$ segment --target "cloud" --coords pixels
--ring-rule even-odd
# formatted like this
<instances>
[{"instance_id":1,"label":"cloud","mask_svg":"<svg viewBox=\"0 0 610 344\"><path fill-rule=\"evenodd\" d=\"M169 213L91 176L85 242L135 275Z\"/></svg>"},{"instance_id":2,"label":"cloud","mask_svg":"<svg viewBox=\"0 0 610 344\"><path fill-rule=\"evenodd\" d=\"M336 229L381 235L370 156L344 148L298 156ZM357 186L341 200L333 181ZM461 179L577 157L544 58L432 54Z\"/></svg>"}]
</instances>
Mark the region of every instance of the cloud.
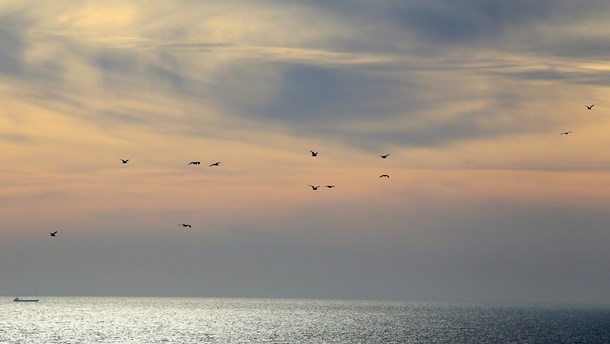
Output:
<instances>
[{"instance_id":1,"label":"cloud","mask_svg":"<svg viewBox=\"0 0 610 344\"><path fill-rule=\"evenodd\" d=\"M22 71L22 59L26 46L23 38L16 28L28 23L17 13L11 13L9 14L0 15L0 47L3 47L0 51L0 73L6 75L13 76Z\"/></svg>"},{"instance_id":2,"label":"cloud","mask_svg":"<svg viewBox=\"0 0 610 344\"><path fill-rule=\"evenodd\" d=\"M552 1L540 1L533 3L529 1L513 1L509 3L494 0L490 1L471 0L458 3L447 1L424 2L418 1L406 2L393 18L408 30L413 30L419 39L428 42L454 45L468 43L482 39L501 36L505 31L519 27L528 26L540 21L548 19L556 10L562 6Z\"/></svg>"},{"instance_id":3,"label":"cloud","mask_svg":"<svg viewBox=\"0 0 610 344\"><path fill-rule=\"evenodd\" d=\"M579 289L582 299L607 300L607 279L595 272L604 256L607 192L607 159L598 149L607 145L610 126L604 104L609 69L605 58L607 4L600 1L567 2L435 1L244 1L110 2L102 5L59 0L35 5L7 1L0 19L0 89L4 106L0 139L4 152L2 178L9 187L0 194L9 241L1 241L2 275L17 276L5 290L16 290L22 281L36 280L36 274L66 264L57 276L41 276L48 292L79 291L70 286L76 275L87 275L80 289L106 294L135 293L144 286L148 295L160 294L175 281L182 294L195 295L206 289L213 295L459 298L544 298L548 290L559 285L551 299L570 297L569 288ZM49 244L36 236L60 223L70 239ZM222 169L190 168L189 160L223 161ZM338 184L331 192L311 192L306 185L317 181ZM177 222L193 221L201 231L178 231ZM391 173L391 183L377 184L380 171ZM30 240L36 243L21 252L12 248ZM307 149L321 150L320 158L310 159ZM144 271L131 286L130 271ZM563 130L574 130L575 136L558 137ZM391 152L389 160L378 159L381 152ZM587 113L584 103L600 104ZM162 287L150 282L158 277L165 281ZM126 166L118 158L131 158Z\"/></svg>"},{"instance_id":4,"label":"cloud","mask_svg":"<svg viewBox=\"0 0 610 344\"><path fill-rule=\"evenodd\" d=\"M384 103L395 104L400 98L401 83L355 70L297 64L238 61L223 69L215 78L220 86L225 81L229 82L224 87L215 89L215 96L240 116L257 116L265 120L274 120L319 128L330 125L340 125L342 120L391 115L387 109L391 110L391 106ZM261 93L261 86L272 88L266 93ZM230 88L238 83L237 79L242 79L241 84L235 88ZM270 82L275 84L266 83L271 78Z\"/></svg>"},{"instance_id":5,"label":"cloud","mask_svg":"<svg viewBox=\"0 0 610 344\"><path fill-rule=\"evenodd\" d=\"M21 31L46 38L30 40L28 47L28 73L22 72L21 79L28 81L39 98L62 99L67 106L81 103L65 113L87 113L86 119L106 127L112 123L137 125L154 118L155 123L176 123L172 116L163 117L133 104L141 100L155 102L178 111L197 106L210 109L200 116L189 115L182 128L191 128L210 116L224 116L239 121L275 121L289 132L361 143L370 136L370 145L385 136L396 144L435 145L456 141L535 130L540 127L518 125L519 117L509 126L481 126L484 121L494 122L512 108L504 100L512 96L492 84L506 78L561 79L567 82L604 82L576 74L553 73L541 68L522 71L506 70L503 64L515 62L503 58L486 60L485 74L477 73L473 60L479 57L476 51L466 54L456 44L478 41L479 37L497 37L502 44L491 44L478 48L500 52L520 43L502 34L514 30L537 30L538 26L555 25L556 18L567 17L574 6L543 1L535 4L520 1L509 6L500 1L484 2L472 0L458 6L446 1L432 3L387 1L380 4L366 1L315 5L300 3L280 7L274 2L263 2L254 7L242 1L207 7L185 2L180 6L141 7L139 2L122 5L72 7L66 3L50 7L54 15L42 17L43 9L31 10L20 16L33 22ZM490 100L474 109L456 109L453 115L448 114L452 101L460 97L476 98L475 92L480 92L479 101ZM422 44L444 50L447 54L436 58L420 54L416 48ZM119 104L100 109L101 97L114 96L118 102L132 101L133 105ZM461 90L458 79L463 76L463 83L491 85L486 89L476 86L476 91ZM162 11L171 11L174 15L150 24L148 18ZM195 18L196 13L204 18L191 27L176 18ZM304 34L302 26L313 17L317 26ZM358 27L380 21L381 27L360 31ZM352 127L378 127L362 135ZM281 21L271 26L266 19L280 17ZM590 10L575 10L578 19ZM398 141L399 132L407 139ZM118 15L100 16L106 12ZM93 109L91 99L98 103ZM434 110L445 114L433 115Z\"/></svg>"}]
</instances>

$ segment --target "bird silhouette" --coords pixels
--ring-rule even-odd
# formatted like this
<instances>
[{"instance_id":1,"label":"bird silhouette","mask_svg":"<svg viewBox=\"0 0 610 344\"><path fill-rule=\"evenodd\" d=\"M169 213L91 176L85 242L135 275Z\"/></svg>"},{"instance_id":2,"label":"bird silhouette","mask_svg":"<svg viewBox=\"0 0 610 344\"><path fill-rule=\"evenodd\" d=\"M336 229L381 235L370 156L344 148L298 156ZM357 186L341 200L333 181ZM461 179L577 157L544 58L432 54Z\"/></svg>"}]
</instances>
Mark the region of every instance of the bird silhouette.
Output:
<instances>
[{"instance_id":1,"label":"bird silhouette","mask_svg":"<svg viewBox=\"0 0 610 344\"><path fill-rule=\"evenodd\" d=\"M57 235L58 231L56 230L55 232L51 232L50 235L51 237L55 237Z\"/></svg>"},{"instance_id":2,"label":"bird silhouette","mask_svg":"<svg viewBox=\"0 0 610 344\"><path fill-rule=\"evenodd\" d=\"M572 131L568 131L560 133L560 135L567 135L572 133Z\"/></svg>"},{"instance_id":3,"label":"bird silhouette","mask_svg":"<svg viewBox=\"0 0 610 344\"><path fill-rule=\"evenodd\" d=\"M319 190L317 189L321 186L319 185L315 186L313 185L309 185L312 189L314 191Z\"/></svg>"},{"instance_id":4,"label":"bird silhouette","mask_svg":"<svg viewBox=\"0 0 610 344\"><path fill-rule=\"evenodd\" d=\"M590 105L585 105L588 110L591 110L592 108L595 104L591 104L593 105L588 106Z\"/></svg>"},{"instance_id":5,"label":"bird silhouette","mask_svg":"<svg viewBox=\"0 0 610 344\"><path fill-rule=\"evenodd\" d=\"M186 224L182 223L184 224L180 224L178 225L184 227L187 228L185 227L191 228L193 227L189 224Z\"/></svg>"},{"instance_id":6,"label":"bird silhouette","mask_svg":"<svg viewBox=\"0 0 610 344\"><path fill-rule=\"evenodd\" d=\"M325 185L325 187L330 189L331 188L335 188L335 185Z\"/></svg>"},{"instance_id":7,"label":"bird silhouette","mask_svg":"<svg viewBox=\"0 0 610 344\"><path fill-rule=\"evenodd\" d=\"M209 167L216 166L220 166L221 162L217 162L210 164Z\"/></svg>"},{"instance_id":8,"label":"bird silhouette","mask_svg":"<svg viewBox=\"0 0 610 344\"><path fill-rule=\"evenodd\" d=\"M318 152L310 150L311 155L312 157L316 157L318 156Z\"/></svg>"},{"instance_id":9,"label":"bird silhouette","mask_svg":"<svg viewBox=\"0 0 610 344\"><path fill-rule=\"evenodd\" d=\"M390 176L386 174L383 174L378 177L380 178L384 178L382 177L389 178L390 178Z\"/></svg>"},{"instance_id":10,"label":"bird silhouette","mask_svg":"<svg viewBox=\"0 0 610 344\"><path fill-rule=\"evenodd\" d=\"M187 165L191 165L191 164L195 165L199 165L200 163L200 161L192 161Z\"/></svg>"},{"instance_id":11,"label":"bird silhouette","mask_svg":"<svg viewBox=\"0 0 610 344\"><path fill-rule=\"evenodd\" d=\"M123 164L127 164L129 160L130 159L119 159L121 160Z\"/></svg>"},{"instance_id":12,"label":"bird silhouette","mask_svg":"<svg viewBox=\"0 0 610 344\"><path fill-rule=\"evenodd\" d=\"M380 156L382 159L386 159L390 154L389 153L387 154L380 155Z\"/></svg>"}]
</instances>

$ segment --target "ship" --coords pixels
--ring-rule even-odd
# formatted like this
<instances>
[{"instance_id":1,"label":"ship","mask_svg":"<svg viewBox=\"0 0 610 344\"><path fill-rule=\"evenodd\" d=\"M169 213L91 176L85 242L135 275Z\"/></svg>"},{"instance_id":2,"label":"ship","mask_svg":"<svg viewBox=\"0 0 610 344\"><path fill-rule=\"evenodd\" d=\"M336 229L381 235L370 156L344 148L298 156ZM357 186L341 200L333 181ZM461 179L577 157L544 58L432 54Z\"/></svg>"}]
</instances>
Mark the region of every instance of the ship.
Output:
<instances>
[{"instance_id":1,"label":"ship","mask_svg":"<svg viewBox=\"0 0 610 344\"><path fill-rule=\"evenodd\" d=\"M17 297L12 301L17 302L39 302L39 299L21 299L18 297Z\"/></svg>"}]
</instances>

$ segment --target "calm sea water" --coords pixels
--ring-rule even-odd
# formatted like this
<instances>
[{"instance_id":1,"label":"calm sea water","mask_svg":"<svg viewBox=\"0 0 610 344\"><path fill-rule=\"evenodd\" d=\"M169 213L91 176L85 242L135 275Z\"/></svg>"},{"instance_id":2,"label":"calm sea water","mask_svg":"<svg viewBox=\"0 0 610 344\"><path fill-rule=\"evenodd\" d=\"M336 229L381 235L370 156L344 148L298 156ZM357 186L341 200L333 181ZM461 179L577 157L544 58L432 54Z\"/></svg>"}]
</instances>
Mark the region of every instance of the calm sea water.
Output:
<instances>
[{"instance_id":1,"label":"calm sea water","mask_svg":"<svg viewBox=\"0 0 610 344\"><path fill-rule=\"evenodd\" d=\"M42 298L40 303L14 303L11 298L0 298L0 343L309 343L537 343L610 343L610 309L554 308L426 303L312 300L171 298Z\"/></svg>"}]
</instances>

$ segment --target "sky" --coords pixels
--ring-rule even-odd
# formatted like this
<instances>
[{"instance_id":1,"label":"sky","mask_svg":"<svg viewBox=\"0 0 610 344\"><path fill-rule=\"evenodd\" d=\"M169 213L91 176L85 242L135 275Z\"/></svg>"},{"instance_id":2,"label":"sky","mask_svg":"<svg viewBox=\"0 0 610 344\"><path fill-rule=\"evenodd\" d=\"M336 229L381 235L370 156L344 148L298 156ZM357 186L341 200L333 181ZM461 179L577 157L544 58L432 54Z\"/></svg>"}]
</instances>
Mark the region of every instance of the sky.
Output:
<instances>
[{"instance_id":1,"label":"sky","mask_svg":"<svg viewBox=\"0 0 610 344\"><path fill-rule=\"evenodd\" d=\"M437 301L530 302L610 304L610 153L610 22L610 3L603 0L562 1L554 0L338 0L113 1L0 1L0 296L42 295L254 297L384 299ZM309 185L337 185L312 191Z\"/></svg>"}]
</instances>

